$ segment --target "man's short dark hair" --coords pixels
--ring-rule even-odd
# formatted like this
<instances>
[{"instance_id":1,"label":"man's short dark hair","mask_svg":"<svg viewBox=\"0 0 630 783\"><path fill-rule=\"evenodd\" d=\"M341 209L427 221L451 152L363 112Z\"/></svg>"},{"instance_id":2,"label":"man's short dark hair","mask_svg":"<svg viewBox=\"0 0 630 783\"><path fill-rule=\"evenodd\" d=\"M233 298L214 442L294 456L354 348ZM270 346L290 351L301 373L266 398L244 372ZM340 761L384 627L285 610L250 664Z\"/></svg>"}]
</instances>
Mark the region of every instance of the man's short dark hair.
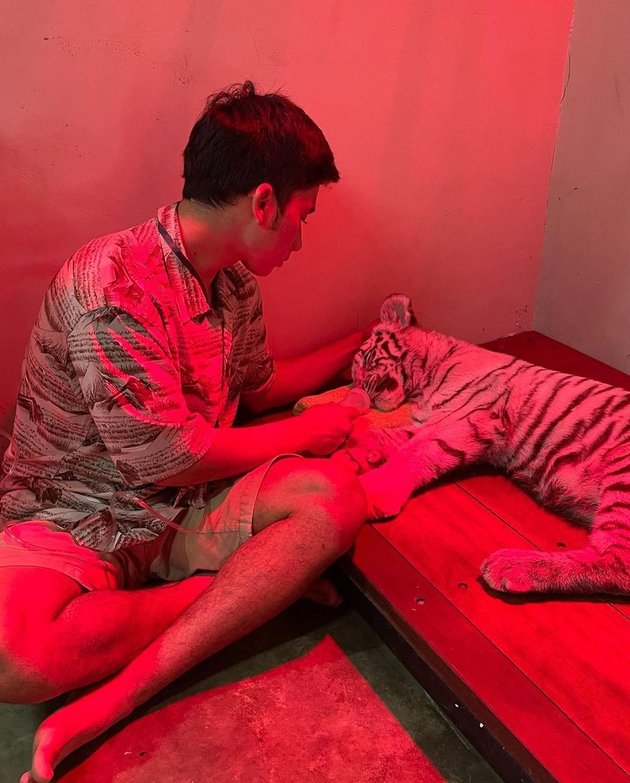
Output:
<instances>
[{"instance_id":1,"label":"man's short dark hair","mask_svg":"<svg viewBox=\"0 0 630 783\"><path fill-rule=\"evenodd\" d=\"M284 208L293 192L339 181L339 175L332 152L321 130L300 107L279 93L257 94L252 81L245 81L210 96L204 111L195 124L184 152L184 198L193 199L214 207L231 204L265 182L273 186L280 208Z\"/></svg>"}]
</instances>

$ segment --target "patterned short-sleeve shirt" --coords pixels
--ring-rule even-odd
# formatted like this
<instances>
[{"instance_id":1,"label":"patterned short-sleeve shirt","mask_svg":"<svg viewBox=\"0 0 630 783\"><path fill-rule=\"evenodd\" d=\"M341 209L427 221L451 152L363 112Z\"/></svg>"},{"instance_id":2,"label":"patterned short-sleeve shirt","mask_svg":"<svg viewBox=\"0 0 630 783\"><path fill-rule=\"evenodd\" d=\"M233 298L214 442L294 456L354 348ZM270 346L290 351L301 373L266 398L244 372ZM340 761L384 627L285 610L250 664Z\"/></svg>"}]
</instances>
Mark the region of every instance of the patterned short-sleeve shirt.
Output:
<instances>
[{"instance_id":1,"label":"patterned short-sleeve shirt","mask_svg":"<svg viewBox=\"0 0 630 783\"><path fill-rule=\"evenodd\" d=\"M255 279L240 262L219 272L208 295L184 254L175 204L159 210L157 218L131 229L93 240L68 260L51 283L33 329L23 365L12 440L4 458L0 520L49 519L70 532L78 543L100 551L110 551L157 536L166 526L153 511L172 520L187 503L201 504L218 486L209 484L195 490L159 487L155 484L190 467L211 447L215 428L232 425L241 392L261 389L272 382L274 368L265 333L260 293Z\"/></svg>"}]
</instances>

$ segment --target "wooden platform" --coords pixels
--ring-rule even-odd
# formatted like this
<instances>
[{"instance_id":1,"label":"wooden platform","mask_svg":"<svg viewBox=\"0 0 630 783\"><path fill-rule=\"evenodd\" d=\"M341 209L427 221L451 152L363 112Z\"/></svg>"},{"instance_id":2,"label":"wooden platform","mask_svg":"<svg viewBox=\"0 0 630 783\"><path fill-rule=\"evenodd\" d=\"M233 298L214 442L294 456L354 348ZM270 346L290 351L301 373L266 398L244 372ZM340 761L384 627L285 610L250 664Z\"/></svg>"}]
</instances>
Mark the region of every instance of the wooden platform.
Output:
<instances>
[{"instance_id":1,"label":"wooden platform","mask_svg":"<svg viewBox=\"0 0 630 783\"><path fill-rule=\"evenodd\" d=\"M503 547L550 549L581 546L587 533L544 510L502 476L481 474L439 484L416 495L395 520L366 526L343 568L363 600L367 615L459 727L508 781L558 781L562 783L628 783L630 779L630 601L598 599L529 599L499 596L486 589L479 579L479 565L488 554ZM591 377L630 389L630 377L533 331L494 342L487 346L554 369Z\"/></svg>"}]
</instances>

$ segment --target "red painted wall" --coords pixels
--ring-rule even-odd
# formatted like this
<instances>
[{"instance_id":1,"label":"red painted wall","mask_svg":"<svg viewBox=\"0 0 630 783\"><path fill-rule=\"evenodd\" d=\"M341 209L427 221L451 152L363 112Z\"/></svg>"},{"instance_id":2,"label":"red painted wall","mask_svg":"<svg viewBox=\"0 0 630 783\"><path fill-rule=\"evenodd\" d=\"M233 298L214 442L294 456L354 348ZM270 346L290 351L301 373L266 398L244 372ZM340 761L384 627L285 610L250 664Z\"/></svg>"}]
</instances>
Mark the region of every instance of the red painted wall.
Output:
<instances>
[{"instance_id":1,"label":"red painted wall","mask_svg":"<svg viewBox=\"0 0 630 783\"><path fill-rule=\"evenodd\" d=\"M0 420L10 416L27 333L48 281L67 256L90 237L140 222L180 194L181 153L190 127L209 92L232 82L252 77L264 89L281 88L303 106L325 130L336 154L343 181L320 196L318 213L309 220L302 253L263 284L271 335L278 352L286 354L311 346L372 318L381 299L394 289L410 293L425 324L476 341L531 327L549 180L573 7L573 0L398 0L255 2L248 0L112 3L33 0L9 0L4 4L0 77L3 98L2 183L0 206L3 224L0 349L5 363L0 388Z\"/></svg>"}]
</instances>

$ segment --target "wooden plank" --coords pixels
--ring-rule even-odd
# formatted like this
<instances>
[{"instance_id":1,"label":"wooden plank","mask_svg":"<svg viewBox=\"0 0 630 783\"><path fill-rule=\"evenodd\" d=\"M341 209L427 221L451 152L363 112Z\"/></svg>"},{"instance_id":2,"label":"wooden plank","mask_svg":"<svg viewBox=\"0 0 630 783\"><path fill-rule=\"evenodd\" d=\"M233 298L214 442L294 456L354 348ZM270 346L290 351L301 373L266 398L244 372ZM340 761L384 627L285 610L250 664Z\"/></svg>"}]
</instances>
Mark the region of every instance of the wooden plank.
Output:
<instances>
[{"instance_id":1,"label":"wooden plank","mask_svg":"<svg viewBox=\"0 0 630 783\"><path fill-rule=\"evenodd\" d=\"M478 567L486 555L502 547L527 548L527 543L520 534L509 527L455 485L444 485L429 490L414 498L398 518L379 527L379 532L437 589L572 720L624 770L630 772L628 705L630 701L627 621L612 606L555 599L533 601L529 598L501 597L489 593L481 584ZM499 688L498 692L485 692L484 701L501 705L509 691Z\"/></svg>"},{"instance_id":2,"label":"wooden plank","mask_svg":"<svg viewBox=\"0 0 630 783\"><path fill-rule=\"evenodd\" d=\"M534 331L529 331L485 343L484 347L500 352L515 356L531 363L546 367L553 370L591 378L611 385L630 390L630 376L560 342Z\"/></svg>"},{"instance_id":3,"label":"wooden plank","mask_svg":"<svg viewBox=\"0 0 630 783\"><path fill-rule=\"evenodd\" d=\"M513 755L529 776L541 783L554 780L560 783L627 783L627 777L617 764L511 661L463 612L424 576L382 536L387 525L367 525L359 537L348 568L351 576L362 590L377 604L400 633L444 680L457 697L470 708L484 725ZM458 568L455 579L471 578L471 570ZM458 588L463 596L471 591Z\"/></svg>"},{"instance_id":4,"label":"wooden plank","mask_svg":"<svg viewBox=\"0 0 630 783\"><path fill-rule=\"evenodd\" d=\"M487 474L470 477L457 481L457 485L464 491L518 532L530 543L537 548L548 551L559 549L579 549L586 545L588 538L588 530L544 509L523 491L510 482L505 476ZM630 604L627 598L608 598L584 597L583 600L597 601L604 600L616 607L617 611L630 619Z\"/></svg>"},{"instance_id":5,"label":"wooden plank","mask_svg":"<svg viewBox=\"0 0 630 783\"><path fill-rule=\"evenodd\" d=\"M579 548L585 545L588 539L588 530L564 519L554 513L543 508L532 498L503 475L488 473L458 479L456 483L464 491L498 516L530 542L540 549Z\"/></svg>"}]
</instances>

